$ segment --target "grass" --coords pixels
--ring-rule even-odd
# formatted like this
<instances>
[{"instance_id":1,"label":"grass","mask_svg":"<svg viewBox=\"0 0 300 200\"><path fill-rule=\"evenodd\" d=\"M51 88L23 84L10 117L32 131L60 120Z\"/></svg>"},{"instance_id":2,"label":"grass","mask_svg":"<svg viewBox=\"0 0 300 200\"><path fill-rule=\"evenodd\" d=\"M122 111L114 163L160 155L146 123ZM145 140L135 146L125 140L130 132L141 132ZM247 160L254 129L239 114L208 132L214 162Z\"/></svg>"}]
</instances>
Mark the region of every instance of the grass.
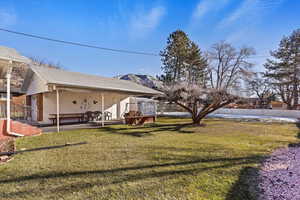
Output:
<instances>
[{"instance_id":1,"label":"grass","mask_svg":"<svg viewBox=\"0 0 300 200\"><path fill-rule=\"evenodd\" d=\"M297 136L299 129L293 124L269 124L210 119L205 121L206 126L202 127L183 126L189 119L178 119L160 118L157 124L140 127L131 127L124 125L114 125L99 129L69 131L58 133L44 134L40 136L21 138L17 139L17 149L21 151L25 149L29 151L15 155L13 160L0 166L0 199L73 199L174 199L205 199L212 200L231 199L244 200L252 198L251 186L249 182L253 176L262 159L275 149L299 142ZM62 146L66 143L79 143L86 142L88 144ZM37 149L41 147L53 147L49 149Z\"/></svg>"}]
</instances>

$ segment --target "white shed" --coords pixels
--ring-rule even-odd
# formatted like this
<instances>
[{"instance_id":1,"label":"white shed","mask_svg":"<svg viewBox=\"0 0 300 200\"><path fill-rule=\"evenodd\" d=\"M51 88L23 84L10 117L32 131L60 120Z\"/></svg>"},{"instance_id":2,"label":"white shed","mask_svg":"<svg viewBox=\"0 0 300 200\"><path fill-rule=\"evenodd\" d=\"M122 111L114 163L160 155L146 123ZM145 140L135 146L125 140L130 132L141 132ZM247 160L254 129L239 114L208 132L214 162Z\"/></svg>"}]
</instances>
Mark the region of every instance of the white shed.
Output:
<instances>
[{"instance_id":1,"label":"white shed","mask_svg":"<svg viewBox=\"0 0 300 200\"><path fill-rule=\"evenodd\" d=\"M27 98L27 104L31 106L32 110L32 120L42 123L50 123L53 118L57 119L56 124L59 124L60 116L67 114L69 115L74 114L85 113L89 111L110 112L112 119L121 119L126 110L126 105L131 102L131 97L146 96L150 97L161 94L160 92L147 87L145 87L130 81L85 74L81 73L46 67L36 66L31 66L26 76L22 90L26 92Z\"/></svg>"}]
</instances>

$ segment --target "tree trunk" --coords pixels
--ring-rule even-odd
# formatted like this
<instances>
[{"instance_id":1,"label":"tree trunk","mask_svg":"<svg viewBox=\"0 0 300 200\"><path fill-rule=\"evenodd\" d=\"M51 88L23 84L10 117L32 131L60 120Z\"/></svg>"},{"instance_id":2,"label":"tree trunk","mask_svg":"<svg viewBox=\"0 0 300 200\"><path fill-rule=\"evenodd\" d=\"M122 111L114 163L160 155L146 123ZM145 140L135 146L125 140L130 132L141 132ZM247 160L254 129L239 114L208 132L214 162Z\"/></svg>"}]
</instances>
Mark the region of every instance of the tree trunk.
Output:
<instances>
[{"instance_id":1,"label":"tree trunk","mask_svg":"<svg viewBox=\"0 0 300 200\"><path fill-rule=\"evenodd\" d=\"M193 125L199 125L197 126L201 125L202 118L203 120L208 114L212 112L213 111L203 111L199 113L198 112L192 115L193 123Z\"/></svg>"},{"instance_id":2,"label":"tree trunk","mask_svg":"<svg viewBox=\"0 0 300 200\"><path fill-rule=\"evenodd\" d=\"M198 124L197 113L193 112L191 113L192 117L192 122L193 120L192 124Z\"/></svg>"},{"instance_id":3,"label":"tree trunk","mask_svg":"<svg viewBox=\"0 0 300 200\"><path fill-rule=\"evenodd\" d=\"M199 112L198 113L198 108L196 103L195 105L194 103L193 108L188 107L183 104L179 102L175 102L175 103L183 108L189 112L192 116L192 124L195 125L201 125L201 121L209 114L220 108L221 108L227 105L233 101L225 101L227 102L223 102L212 104L211 104L203 109Z\"/></svg>"},{"instance_id":4,"label":"tree trunk","mask_svg":"<svg viewBox=\"0 0 300 200\"><path fill-rule=\"evenodd\" d=\"M204 117L200 118L193 118L193 123L191 124L196 125L200 126L201 124L201 122Z\"/></svg>"},{"instance_id":5,"label":"tree trunk","mask_svg":"<svg viewBox=\"0 0 300 200\"><path fill-rule=\"evenodd\" d=\"M287 110L293 110L293 106L291 104L287 104Z\"/></svg>"},{"instance_id":6,"label":"tree trunk","mask_svg":"<svg viewBox=\"0 0 300 200\"><path fill-rule=\"evenodd\" d=\"M293 89L293 107L292 105L293 109L297 109L298 105L299 98L298 95L298 87L297 83L295 83Z\"/></svg>"}]
</instances>

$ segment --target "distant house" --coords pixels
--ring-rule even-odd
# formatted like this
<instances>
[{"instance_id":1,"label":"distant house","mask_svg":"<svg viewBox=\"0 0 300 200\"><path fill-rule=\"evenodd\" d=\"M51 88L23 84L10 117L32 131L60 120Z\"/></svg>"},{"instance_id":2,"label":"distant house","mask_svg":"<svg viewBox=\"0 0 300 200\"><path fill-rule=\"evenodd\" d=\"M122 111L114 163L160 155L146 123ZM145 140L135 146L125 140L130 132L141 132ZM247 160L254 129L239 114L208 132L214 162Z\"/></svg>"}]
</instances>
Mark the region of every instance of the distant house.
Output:
<instances>
[{"instance_id":1,"label":"distant house","mask_svg":"<svg viewBox=\"0 0 300 200\"><path fill-rule=\"evenodd\" d=\"M284 103L280 101L271 101L271 105L272 109L287 109L287 105Z\"/></svg>"},{"instance_id":2,"label":"distant house","mask_svg":"<svg viewBox=\"0 0 300 200\"><path fill-rule=\"evenodd\" d=\"M7 93L6 82L7 82L6 77L7 71L11 67L12 72L11 73L11 86L10 90L11 92L11 97L17 97L21 96L25 93L21 91L21 87L22 83L23 82L22 77L16 75L21 73L25 74L26 63L29 63L30 61L29 59L19 54L15 49L3 46L0 46L0 107L0 113L6 112L5 111L5 106ZM13 103L23 103L21 98L11 98ZM1 114L0 118L1 117L6 116Z\"/></svg>"},{"instance_id":3,"label":"distant house","mask_svg":"<svg viewBox=\"0 0 300 200\"><path fill-rule=\"evenodd\" d=\"M26 124L20 123L10 119L18 117L23 117L26 112L26 108L22 106L23 98L14 99L13 97L22 95L22 93L18 87L22 84L22 80L14 76L15 71L14 70L22 68L26 65L30 63L29 59L21 55L14 49L2 46L0 46L0 140L12 136L18 136L33 135L41 133L41 130ZM17 102L18 103L22 104L17 106ZM17 115L11 115L15 113Z\"/></svg>"},{"instance_id":4,"label":"distant house","mask_svg":"<svg viewBox=\"0 0 300 200\"><path fill-rule=\"evenodd\" d=\"M150 97L161 94L160 92L129 81L86 74L45 67L35 66L31 66L25 78L22 90L26 92L27 98L27 105L31 107L32 120L42 123L56 123L52 120L60 120L61 116L68 116L77 115L83 113L98 111L102 113L110 113L110 119L121 119L128 110L128 106L131 102L133 97L144 96ZM78 120L71 117L68 119L63 119L67 121Z\"/></svg>"}]
</instances>

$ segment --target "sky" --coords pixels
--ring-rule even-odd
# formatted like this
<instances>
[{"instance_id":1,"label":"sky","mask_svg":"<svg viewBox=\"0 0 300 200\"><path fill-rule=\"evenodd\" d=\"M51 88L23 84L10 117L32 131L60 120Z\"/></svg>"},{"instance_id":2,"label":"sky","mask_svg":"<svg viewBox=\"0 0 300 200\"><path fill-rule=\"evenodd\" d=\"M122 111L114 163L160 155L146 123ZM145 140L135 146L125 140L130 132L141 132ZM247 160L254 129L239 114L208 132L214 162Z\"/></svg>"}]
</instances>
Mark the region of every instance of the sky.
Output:
<instances>
[{"instance_id":1,"label":"sky","mask_svg":"<svg viewBox=\"0 0 300 200\"><path fill-rule=\"evenodd\" d=\"M166 41L169 34L178 29L185 31L191 39L196 42L203 51L207 51L215 43L223 40L229 42L237 48L247 46L255 48L257 54L250 59L255 65L255 71L262 71L264 62L269 55L269 51L275 49L283 36L290 35L293 30L300 28L300 0L294 0L108 0L29 0L0 0L0 27L3 28L57 39L94 45L103 47L146 52L158 54L166 45ZM161 73L161 62L159 56L131 55L67 45L24 37L0 31L0 45L14 48L22 54L29 57L33 57L55 63L59 63L62 67L68 70L111 77L117 75L131 73L156 75Z\"/></svg>"}]
</instances>

